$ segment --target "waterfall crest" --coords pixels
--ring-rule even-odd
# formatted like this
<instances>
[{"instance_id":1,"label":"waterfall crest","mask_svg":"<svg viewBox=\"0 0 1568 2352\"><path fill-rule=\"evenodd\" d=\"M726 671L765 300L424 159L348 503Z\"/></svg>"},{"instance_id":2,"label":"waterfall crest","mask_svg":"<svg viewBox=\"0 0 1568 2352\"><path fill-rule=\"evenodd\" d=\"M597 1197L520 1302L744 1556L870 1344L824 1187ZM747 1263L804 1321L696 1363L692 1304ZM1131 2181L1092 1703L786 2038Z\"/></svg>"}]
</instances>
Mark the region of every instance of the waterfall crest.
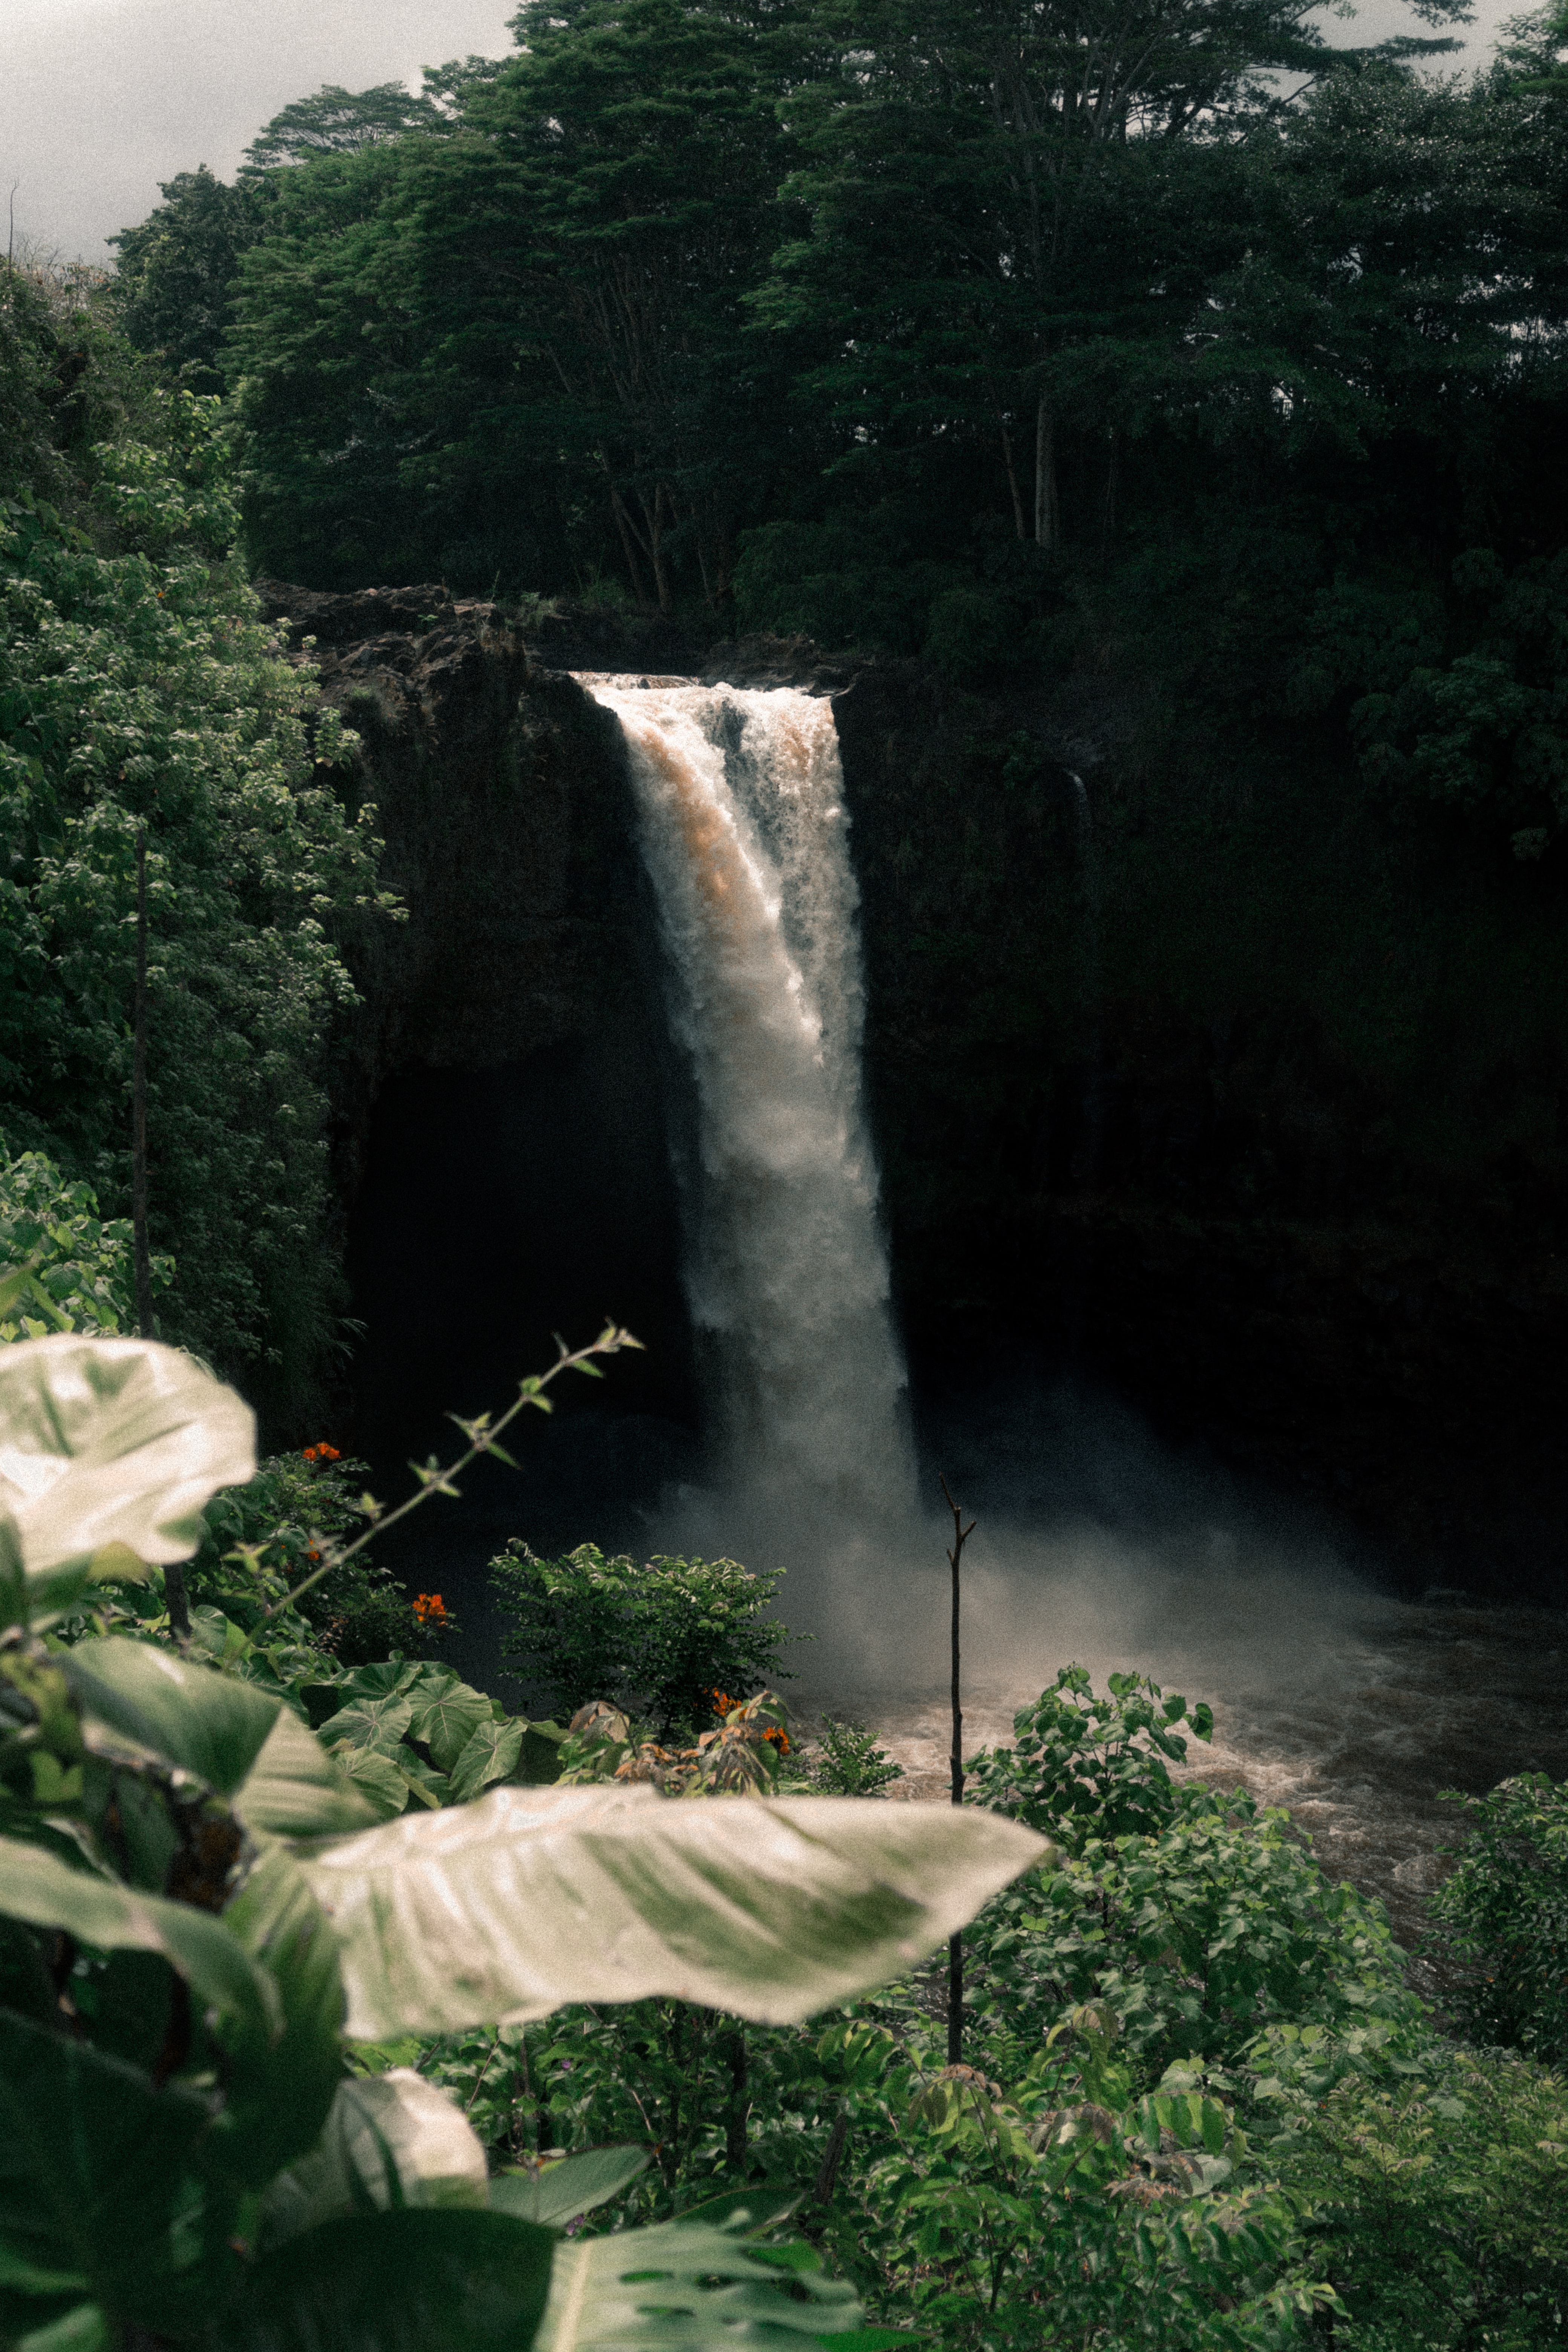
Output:
<instances>
[{"instance_id":1,"label":"waterfall crest","mask_svg":"<svg viewBox=\"0 0 1568 2352\"><path fill-rule=\"evenodd\" d=\"M904 1370L889 1311L887 1255L879 1220L877 1171L861 1101L862 978L837 734L828 701L795 689L752 690L585 674L579 682L618 718L626 739L642 836L676 990L671 1020L697 1075L700 1167L684 1271L691 1311L709 1369L726 1486L841 1510L852 1519L906 1506L912 1474L904 1421Z\"/></svg>"}]
</instances>

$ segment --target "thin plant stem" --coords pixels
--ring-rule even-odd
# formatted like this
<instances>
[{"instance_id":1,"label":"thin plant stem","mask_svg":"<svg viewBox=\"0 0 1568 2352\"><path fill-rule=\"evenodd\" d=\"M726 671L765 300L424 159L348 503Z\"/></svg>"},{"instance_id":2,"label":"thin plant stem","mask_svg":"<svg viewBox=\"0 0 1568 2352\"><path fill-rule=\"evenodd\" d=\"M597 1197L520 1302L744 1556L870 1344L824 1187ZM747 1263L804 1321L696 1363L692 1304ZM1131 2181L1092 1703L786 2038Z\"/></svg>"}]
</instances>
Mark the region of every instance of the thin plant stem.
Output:
<instances>
[{"instance_id":1,"label":"thin plant stem","mask_svg":"<svg viewBox=\"0 0 1568 2352\"><path fill-rule=\"evenodd\" d=\"M589 1359L642 1346L627 1330L608 1323L595 1340L576 1350L568 1350L558 1339L558 1361L543 1375L531 1375L521 1382L517 1399L492 1425L488 1412L470 1421L455 1414L448 1416L469 1440L468 1451L444 1469L432 1459L425 1465L410 1465L419 1484L418 1491L389 1512L365 1496L371 1525L348 1546L328 1548L323 1539L324 1557L319 1566L289 1592L271 1603L263 1613L262 1623L298 1601L316 1583L437 1493L458 1499L458 1490L452 1482L484 1454L492 1454L512 1468L518 1466L498 1440L518 1414L530 1405L549 1413L553 1408L542 1392L563 1370L581 1370L592 1377L602 1377Z\"/></svg>"}]
</instances>

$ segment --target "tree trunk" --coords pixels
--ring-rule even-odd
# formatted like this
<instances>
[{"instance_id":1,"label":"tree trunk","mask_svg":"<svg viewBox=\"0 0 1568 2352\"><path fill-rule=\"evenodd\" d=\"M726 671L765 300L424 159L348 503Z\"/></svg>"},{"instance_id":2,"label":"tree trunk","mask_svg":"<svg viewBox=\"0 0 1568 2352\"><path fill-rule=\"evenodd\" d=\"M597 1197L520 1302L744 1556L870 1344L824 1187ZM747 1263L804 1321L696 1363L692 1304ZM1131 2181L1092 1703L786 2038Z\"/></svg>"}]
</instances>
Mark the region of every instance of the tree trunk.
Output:
<instances>
[{"instance_id":1,"label":"tree trunk","mask_svg":"<svg viewBox=\"0 0 1568 2352\"><path fill-rule=\"evenodd\" d=\"M619 492L612 481L610 488L611 502L627 565L635 595L638 604L646 605L647 601L637 559L635 531Z\"/></svg>"},{"instance_id":2,"label":"tree trunk","mask_svg":"<svg viewBox=\"0 0 1568 2352\"><path fill-rule=\"evenodd\" d=\"M1056 457L1054 415L1047 394L1042 390L1037 399L1036 434L1035 541L1041 550L1055 553L1060 546L1060 523Z\"/></svg>"},{"instance_id":3,"label":"tree trunk","mask_svg":"<svg viewBox=\"0 0 1568 2352\"><path fill-rule=\"evenodd\" d=\"M731 2095L726 2121L726 2167L738 2173L745 2169L748 2149L748 2126L750 2107L748 2053L744 2024L737 2021L731 2032L728 2053L731 2085Z\"/></svg>"},{"instance_id":4,"label":"tree trunk","mask_svg":"<svg viewBox=\"0 0 1568 2352\"><path fill-rule=\"evenodd\" d=\"M1026 541L1027 534L1024 504L1015 463L1012 441L1005 422L1002 421L999 426L1002 448L1014 513L1016 538L1021 541Z\"/></svg>"},{"instance_id":5,"label":"tree trunk","mask_svg":"<svg viewBox=\"0 0 1568 2352\"><path fill-rule=\"evenodd\" d=\"M132 1128L132 1228L134 1276L138 1332L143 1339L154 1339L148 1215L147 1131L147 1052L148 1032L147 972L148 935L145 831L139 827L136 842L136 933L133 1015ZM182 1562L171 1561L163 1566L164 1591L171 1633L181 1643L190 1640L191 1623Z\"/></svg>"}]
</instances>

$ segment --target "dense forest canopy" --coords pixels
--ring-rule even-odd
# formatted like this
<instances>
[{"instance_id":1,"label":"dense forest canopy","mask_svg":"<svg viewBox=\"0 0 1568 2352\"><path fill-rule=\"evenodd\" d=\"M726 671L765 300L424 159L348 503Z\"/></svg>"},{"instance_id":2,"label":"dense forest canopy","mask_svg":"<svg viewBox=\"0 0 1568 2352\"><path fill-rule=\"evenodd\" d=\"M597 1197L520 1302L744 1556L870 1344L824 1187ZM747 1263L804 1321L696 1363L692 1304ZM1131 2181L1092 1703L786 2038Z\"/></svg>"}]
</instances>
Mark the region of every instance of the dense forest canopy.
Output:
<instances>
[{"instance_id":1,"label":"dense forest canopy","mask_svg":"<svg viewBox=\"0 0 1568 2352\"><path fill-rule=\"evenodd\" d=\"M931 656L962 681L1071 663L1086 635L1158 641L1183 616L1187 666L1242 630L1254 648L1247 690L1298 721L1332 709L1378 789L1486 812L1528 858L1557 830L1562 781L1547 741L1560 688L1565 145L1562 21L1521 19L1491 71L1467 83L1431 63L1442 36L1333 48L1298 0L1149 0L1131 10L910 1L741 8L567 0L516 17L517 55L434 69L426 91L323 89L268 126L235 186L187 172L148 221L122 236L120 285L128 331L201 389L226 389L242 437L247 550L258 568L322 587L437 576L468 593L584 593Z\"/></svg>"}]
</instances>

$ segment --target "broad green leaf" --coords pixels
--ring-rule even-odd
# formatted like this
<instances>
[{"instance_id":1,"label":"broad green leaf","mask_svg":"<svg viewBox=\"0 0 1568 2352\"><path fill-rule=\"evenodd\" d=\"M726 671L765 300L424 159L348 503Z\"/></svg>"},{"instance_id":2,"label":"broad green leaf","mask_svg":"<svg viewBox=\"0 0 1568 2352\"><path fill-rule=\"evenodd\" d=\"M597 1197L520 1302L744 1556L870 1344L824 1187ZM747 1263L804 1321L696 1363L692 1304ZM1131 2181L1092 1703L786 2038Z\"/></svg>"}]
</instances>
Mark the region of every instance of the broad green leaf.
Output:
<instances>
[{"instance_id":1,"label":"broad green leaf","mask_svg":"<svg viewBox=\"0 0 1568 2352\"><path fill-rule=\"evenodd\" d=\"M87 1716L203 1780L222 1796L232 1795L245 1780L274 1727L281 1702L247 1682L185 1660L166 1648L111 1636L80 1643L62 1657L62 1665Z\"/></svg>"},{"instance_id":2,"label":"broad green leaf","mask_svg":"<svg viewBox=\"0 0 1568 2352\"><path fill-rule=\"evenodd\" d=\"M214 2336L226 2352L527 2352L545 2302L555 2241L550 2232L504 2215L478 2211L413 2209L339 2219L290 2239L254 2267L241 2305L218 2315Z\"/></svg>"},{"instance_id":3,"label":"broad green leaf","mask_svg":"<svg viewBox=\"0 0 1568 2352\"><path fill-rule=\"evenodd\" d=\"M335 1752L335 1760L339 1762L362 1797L374 1808L381 1821L389 1822L404 1812L409 1801L410 1780L389 1757L374 1748L345 1746Z\"/></svg>"},{"instance_id":4,"label":"broad green leaf","mask_svg":"<svg viewBox=\"0 0 1568 2352\"><path fill-rule=\"evenodd\" d=\"M222 1915L224 1926L265 1970L275 1987L282 2022L281 2034L265 2035L246 2020L220 2022L217 2034L226 2052L226 2101L216 2160L251 2189L260 2189L284 2166L312 2148L331 2110L343 2072L341 2036L345 2004L335 1939L296 1862L280 1847L273 1844L258 1860Z\"/></svg>"},{"instance_id":5,"label":"broad green leaf","mask_svg":"<svg viewBox=\"0 0 1568 2352\"><path fill-rule=\"evenodd\" d=\"M420 1663L394 1659L356 1667L347 1674L338 1686L344 1697L381 1697L411 1692L417 1685L427 1684L428 1676L444 1673L457 1679L454 1669L431 1668Z\"/></svg>"},{"instance_id":6,"label":"broad green leaf","mask_svg":"<svg viewBox=\"0 0 1568 2352\"><path fill-rule=\"evenodd\" d=\"M373 1748L387 1754L400 1743L404 1732L408 1729L415 1711L408 1696L390 1694L385 1696L357 1698L318 1727L318 1735L327 1748Z\"/></svg>"},{"instance_id":7,"label":"broad green leaf","mask_svg":"<svg viewBox=\"0 0 1568 2352\"><path fill-rule=\"evenodd\" d=\"M174 2083L156 2090L146 2074L71 2038L0 2011L0 2234L10 2252L40 2267L79 2273L112 2308L137 2315L158 2307L174 2272L172 2225L187 2194L201 2142L210 2127L209 2100Z\"/></svg>"},{"instance_id":8,"label":"broad green leaf","mask_svg":"<svg viewBox=\"0 0 1568 2352\"><path fill-rule=\"evenodd\" d=\"M15 2352L110 2352L114 2339L107 2315L98 2304L81 2303L47 2326L32 2330L15 2339Z\"/></svg>"},{"instance_id":9,"label":"broad green leaf","mask_svg":"<svg viewBox=\"0 0 1568 2352\"><path fill-rule=\"evenodd\" d=\"M490 1718L478 1724L450 1769L449 1801L455 1803L465 1802L477 1796L485 1786L510 1776L521 1759L526 1726L519 1719L499 1723Z\"/></svg>"},{"instance_id":10,"label":"broad green leaf","mask_svg":"<svg viewBox=\"0 0 1568 2352\"><path fill-rule=\"evenodd\" d=\"M149 1341L58 1335L0 1348L0 1505L14 1517L28 1572L81 1564L110 1543L122 1543L150 1563L182 1559L195 1552L204 1532L202 1507L219 1487L248 1481L255 1475L254 1417L239 1397L183 1351Z\"/></svg>"},{"instance_id":11,"label":"broad green leaf","mask_svg":"<svg viewBox=\"0 0 1568 2352\"><path fill-rule=\"evenodd\" d=\"M273 1980L221 1919L190 1906L145 1894L72 1868L37 1846L0 1836L0 1912L38 1927L59 1927L78 1940L103 1950L137 1949L159 1953L185 1979L203 2002L245 2021L252 2030L271 2039L280 2027L281 2011Z\"/></svg>"},{"instance_id":12,"label":"broad green leaf","mask_svg":"<svg viewBox=\"0 0 1568 2352\"><path fill-rule=\"evenodd\" d=\"M274 2181L262 2204L262 2227L267 2244L276 2244L333 2219L374 2209L426 2207L487 2209L488 2185L485 2149L457 2105L444 2092L407 2067L340 2082L318 2145ZM535 2219L507 2205L517 2219Z\"/></svg>"},{"instance_id":13,"label":"broad green leaf","mask_svg":"<svg viewBox=\"0 0 1568 2352\"><path fill-rule=\"evenodd\" d=\"M232 1801L233 1811L251 1832L296 1839L344 1834L386 1817L384 1810L361 1792L340 1763L286 1706L279 1707L267 1738Z\"/></svg>"},{"instance_id":14,"label":"broad green leaf","mask_svg":"<svg viewBox=\"0 0 1568 2352\"><path fill-rule=\"evenodd\" d=\"M650 2164L652 2152L634 2146L588 2149L544 2166L538 2173L506 2172L489 2183L489 2209L556 2229L617 2195Z\"/></svg>"},{"instance_id":15,"label":"broad green leaf","mask_svg":"<svg viewBox=\"0 0 1568 2352\"><path fill-rule=\"evenodd\" d=\"M1029 1831L980 1809L826 1798L669 1802L639 1786L494 1790L473 1804L406 1816L318 1852L302 1865L333 1923L342 1954L351 2036L374 2039L541 2016L564 2003L678 1996L765 2022L793 2022L906 1971L1049 1849Z\"/></svg>"},{"instance_id":16,"label":"broad green leaf","mask_svg":"<svg viewBox=\"0 0 1568 2352\"><path fill-rule=\"evenodd\" d=\"M474 1732L482 1725L494 1726L490 1702L483 1694L458 1681L453 1685L427 1697L416 1691L414 1712L408 1729L410 1737L426 1743L436 1766L444 1772L450 1772Z\"/></svg>"},{"instance_id":17,"label":"broad green leaf","mask_svg":"<svg viewBox=\"0 0 1568 2352\"><path fill-rule=\"evenodd\" d=\"M712 2352L715 2345L765 2346L785 2329L806 2338L858 2328L862 2312L851 2287L805 2266L781 2271L746 2247L743 2216L729 2227L682 2221L558 2245L546 2311L533 2352Z\"/></svg>"}]
</instances>

